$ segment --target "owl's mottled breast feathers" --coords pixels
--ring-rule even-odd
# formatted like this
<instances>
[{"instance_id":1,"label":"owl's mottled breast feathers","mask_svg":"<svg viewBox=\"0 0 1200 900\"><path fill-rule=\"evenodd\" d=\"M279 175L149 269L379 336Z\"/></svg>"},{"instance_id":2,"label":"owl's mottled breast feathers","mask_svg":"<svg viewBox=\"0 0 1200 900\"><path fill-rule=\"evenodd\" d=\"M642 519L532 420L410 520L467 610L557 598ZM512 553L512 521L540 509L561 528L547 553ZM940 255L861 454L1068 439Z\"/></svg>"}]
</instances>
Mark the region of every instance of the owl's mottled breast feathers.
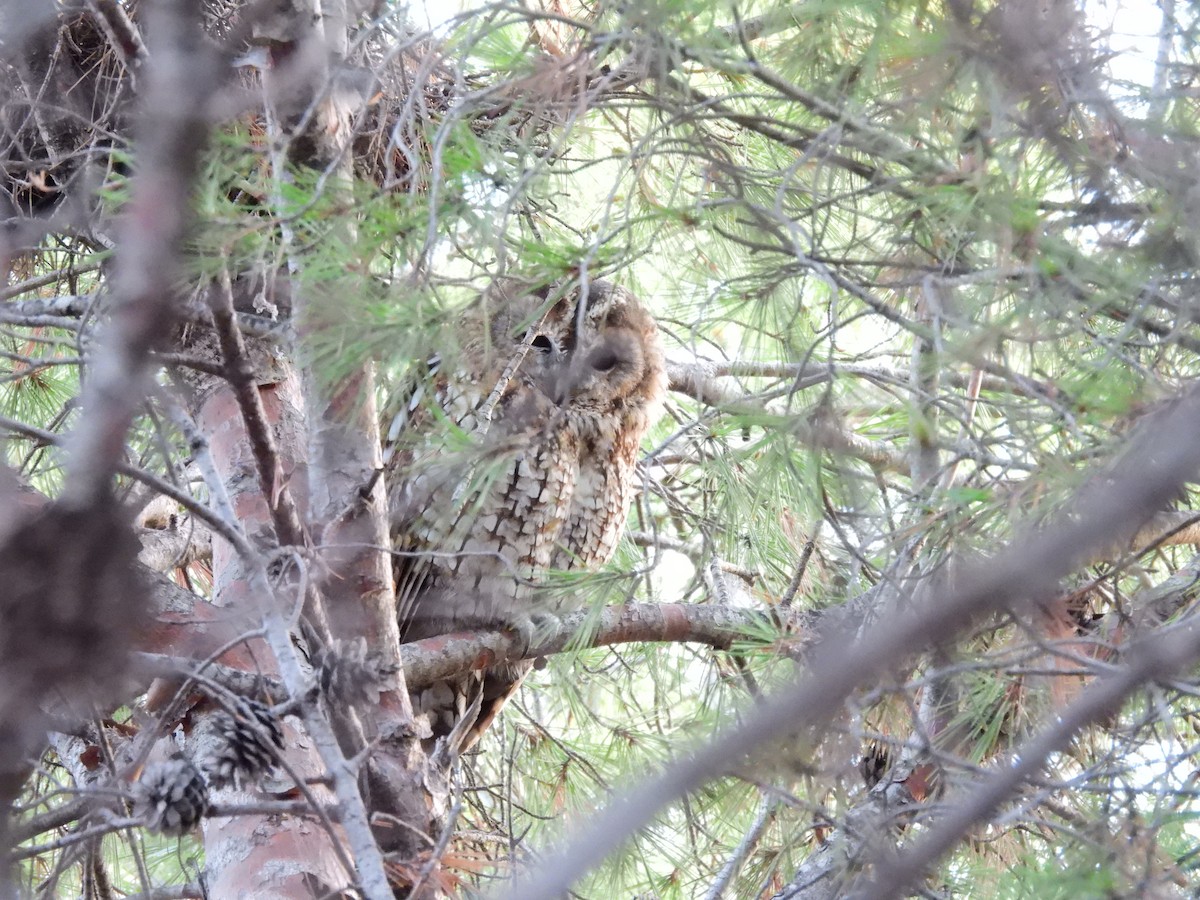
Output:
<instances>
[{"instance_id":1,"label":"owl's mottled breast feathers","mask_svg":"<svg viewBox=\"0 0 1200 900\"><path fill-rule=\"evenodd\" d=\"M567 521L560 532L552 565L556 569L594 568L610 560L624 527L635 490L636 465L642 440L661 415L667 384L666 367L655 321L631 292L617 285L599 281L593 285L580 327L568 338L571 347L565 398L578 455L575 492Z\"/></svg>"}]
</instances>

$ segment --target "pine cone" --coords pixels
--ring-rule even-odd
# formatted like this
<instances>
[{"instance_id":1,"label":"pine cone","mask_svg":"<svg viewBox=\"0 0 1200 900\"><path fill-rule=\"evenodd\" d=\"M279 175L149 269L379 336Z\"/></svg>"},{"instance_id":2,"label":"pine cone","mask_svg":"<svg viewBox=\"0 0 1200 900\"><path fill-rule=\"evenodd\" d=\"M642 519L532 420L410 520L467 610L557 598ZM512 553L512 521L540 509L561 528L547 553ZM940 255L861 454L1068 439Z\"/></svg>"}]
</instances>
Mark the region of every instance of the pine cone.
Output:
<instances>
[{"instance_id":1,"label":"pine cone","mask_svg":"<svg viewBox=\"0 0 1200 900\"><path fill-rule=\"evenodd\" d=\"M368 652L366 641L361 636L351 641L334 641L329 647L319 650L314 660L319 687L323 696L344 705L376 705L379 701L379 694L387 681L397 672L397 667L384 661L379 654Z\"/></svg>"},{"instance_id":2,"label":"pine cone","mask_svg":"<svg viewBox=\"0 0 1200 900\"><path fill-rule=\"evenodd\" d=\"M240 788L242 779L253 780L271 769L283 746L283 733L279 722L267 705L249 698L237 698L229 710L221 710L213 715L213 729L223 739L204 761L204 768L215 786L232 785Z\"/></svg>"},{"instance_id":3,"label":"pine cone","mask_svg":"<svg viewBox=\"0 0 1200 900\"><path fill-rule=\"evenodd\" d=\"M209 807L209 789L199 769L182 753L177 752L165 760L147 767L138 784L135 811L152 831L174 836L181 835L193 829L200 821Z\"/></svg>"}]
</instances>

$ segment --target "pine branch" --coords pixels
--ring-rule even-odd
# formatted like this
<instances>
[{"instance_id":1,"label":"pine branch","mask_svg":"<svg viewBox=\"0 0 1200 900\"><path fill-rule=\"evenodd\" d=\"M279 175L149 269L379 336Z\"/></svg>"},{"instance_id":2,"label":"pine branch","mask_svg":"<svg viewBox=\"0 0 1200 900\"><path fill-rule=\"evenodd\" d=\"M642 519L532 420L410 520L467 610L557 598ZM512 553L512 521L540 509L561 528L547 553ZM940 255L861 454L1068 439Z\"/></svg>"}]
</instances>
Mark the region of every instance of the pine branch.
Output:
<instances>
[{"instance_id":1,"label":"pine branch","mask_svg":"<svg viewBox=\"0 0 1200 900\"><path fill-rule=\"evenodd\" d=\"M1172 676L1200 660L1200 630L1193 621L1176 630L1155 633L1131 648L1126 657L1131 661L1099 680L1066 709L1056 711L1052 722L1023 744L990 775L963 792L942 801L946 812L913 847L891 862L880 862L877 877L861 891L853 893L854 900L882 900L896 896L919 880L930 866L962 841L974 827L986 820L1023 785L1033 779L1046 765L1051 755L1064 749L1074 737L1087 726L1117 713L1123 702L1143 685Z\"/></svg>"},{"instance_id":2,"label":"pine branch","mask_svg":"<svg viewBox=\"0 0 1200 900\"><path fill-rule=\"evenodd\" d=\"M992 559L965 568L950 590L930 590L926 596L893 609L862 636L831 637L813 651L807 676L754 709L739 722L657 776L624 793L532 877L505 896L544 900L560 896L574 881L648 821L667 802L691 792L754 749L795 729L799 722L812 729L827 721L856 686L889 670L920 649L947 643L987 615L1024 607L1055 591L1058 580L1071 572L1098 549L1132 535L1132 523L1163 507L1200 466L1200 392L1194 391L1182 397L1170 411L1143 425L1106 482L1081 493L1072 508L1041 528L1029 531ZM1109 707L1106 700L1086 709L1089 716ZM1171 645L1178 660L1192 647Z\"/></svg>"}]
</instances>

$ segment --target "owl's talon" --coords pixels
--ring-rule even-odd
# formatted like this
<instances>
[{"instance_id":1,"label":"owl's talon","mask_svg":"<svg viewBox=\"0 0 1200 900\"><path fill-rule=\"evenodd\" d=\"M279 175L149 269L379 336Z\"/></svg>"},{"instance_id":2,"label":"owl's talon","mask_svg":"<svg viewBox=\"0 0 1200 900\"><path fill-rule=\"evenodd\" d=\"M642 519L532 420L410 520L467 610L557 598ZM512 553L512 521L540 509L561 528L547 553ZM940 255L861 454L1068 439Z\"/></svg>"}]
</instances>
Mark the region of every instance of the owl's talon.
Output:
<instances>
[{"instance_id":1,"label":"owl's talon","mask_svg":"<svg viewBox=\"0 0 1200 900\"><path fill-rule=\"evenodd\" d=\"M537 632L537 626L530 615L521 615L506 624L505 630L510 631L518 643L519 652L523 657L533 645Z\"/></svg>"},{"instance_id":2,"label":"owl's talon","mask_svg":"<svg viewBox=\"0 0 1200 900\"><path fill-rule=\"evenodd\" d=\"M557 632L559 625L559 618L553 614L542 612L532 612L519 615L505 625L505 630L512 632L519 644L520 653L524 656L529 655L532 650Z\"/></svg>"}]
</instances>

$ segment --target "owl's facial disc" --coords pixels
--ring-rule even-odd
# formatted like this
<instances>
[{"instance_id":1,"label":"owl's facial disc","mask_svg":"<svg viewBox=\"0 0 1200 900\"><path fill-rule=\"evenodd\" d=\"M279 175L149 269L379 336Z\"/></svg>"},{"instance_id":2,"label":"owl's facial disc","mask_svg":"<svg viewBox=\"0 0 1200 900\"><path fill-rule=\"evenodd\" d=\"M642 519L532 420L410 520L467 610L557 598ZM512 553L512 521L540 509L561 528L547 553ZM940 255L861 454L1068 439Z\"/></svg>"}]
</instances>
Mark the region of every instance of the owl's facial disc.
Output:
<instances>
[{"instance_id":1,"label":"owl's facial disc","mask_svg":"<svg viewBox=\"0 0 1200 900\"><path fill-rule=\"evenodd\" d=\"M635 335L621 329L611 329L587 347L579 349L556 386L555 401L561 406L569 406L582 410L600 411L621 400L639 384L644 367L643 353Z\"/></svg>"}]
</instances>

